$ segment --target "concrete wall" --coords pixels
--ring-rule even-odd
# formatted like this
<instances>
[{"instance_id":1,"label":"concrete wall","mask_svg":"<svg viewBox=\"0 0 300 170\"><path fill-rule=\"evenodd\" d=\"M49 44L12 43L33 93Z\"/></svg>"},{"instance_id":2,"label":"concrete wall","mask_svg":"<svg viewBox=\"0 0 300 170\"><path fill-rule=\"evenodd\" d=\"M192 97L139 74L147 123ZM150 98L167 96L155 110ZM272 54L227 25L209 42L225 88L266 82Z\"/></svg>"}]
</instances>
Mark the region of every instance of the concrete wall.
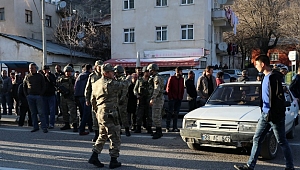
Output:
<instances>
[{"instance_id":1,"label":"concrete wall","mask_svg":"<svg viewBox=\"0 0 300 170\"><path fill-rule=\"evenodd\" d=\"M4 7L5 13L5 21L0 21L0 32L3 33L21 36L31 38L37 39L41 39L42 37L41 6L41 0L36 1L32 1L10 0L0 0L0 8ZM56 12L56 5L49 3L45 3L45 14L51 16L52 27L46 27L46 36L47 40L53 39L53 34L56 28L57 24L59 20L59 17ZM32 24L25 22L25 10L29 10L32 11ZM34 2L36 3L36 8L34 3Z\"/></svg>"},{"instance_id":2,"label":"concrete wall","mask_svg":"<svg viewBox=\"0 0 300 170\"><path fill-rule=\"evenodd\" d=\"M137 51L141 52L151 50L170 49L203 48L210 49L211 45L208 41L209 34L208 33L209 25L211 25L211 2L206 0L195 0L193 5L181 5L179 0L178 1L168 0L168 7L156 7L156 1L151 0L135 1L135 8L130 10L123 10L123 0L115 0L111 2L112 24L111 28L112 44L112 58L135 58ZM194 40L181 40L181 25L185 24L189 24L194 25ZM156 33L155 26L168 26L168 41L162 42L156 42ZM124 28L135 28L135 43L124 43Z\"/></svg>"}]
</instances>

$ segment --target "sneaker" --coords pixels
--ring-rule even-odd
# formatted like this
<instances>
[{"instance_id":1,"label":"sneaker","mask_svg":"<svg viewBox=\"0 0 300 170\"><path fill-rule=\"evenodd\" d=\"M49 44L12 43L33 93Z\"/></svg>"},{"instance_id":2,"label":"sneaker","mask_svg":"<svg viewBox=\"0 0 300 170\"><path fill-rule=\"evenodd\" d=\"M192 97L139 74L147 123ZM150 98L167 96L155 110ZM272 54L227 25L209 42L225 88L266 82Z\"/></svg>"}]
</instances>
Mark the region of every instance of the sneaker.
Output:
<instances>
[{"instance_id":1,"label":"sneaker","mask_svg":"<svg viewBox=\"0 0 300 170\"><path fill-rule=\"evenodd\" d=\"M234 165L234 168L237 170L254 170L251 168L247 165L240 166L238 165Z\"/></svg>"},{"instance_id":2,"label":"sneaker","mask_svg":"<svg viewBox=\"0 0 300 170\"><path fill-rule=\"evenodd\" d=\"M177 129L173 129L172 132L179 132L179 129L175 128Z\"/></svg>"}]
</instances>

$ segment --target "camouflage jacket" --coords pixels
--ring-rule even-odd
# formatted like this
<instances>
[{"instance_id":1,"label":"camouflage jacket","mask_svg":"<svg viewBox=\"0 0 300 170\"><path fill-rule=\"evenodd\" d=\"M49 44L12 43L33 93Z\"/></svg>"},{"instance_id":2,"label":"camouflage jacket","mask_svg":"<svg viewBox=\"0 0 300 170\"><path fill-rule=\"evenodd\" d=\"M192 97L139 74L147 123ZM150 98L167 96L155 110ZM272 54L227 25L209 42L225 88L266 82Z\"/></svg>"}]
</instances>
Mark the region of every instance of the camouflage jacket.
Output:
<instances>
[{"instance_id":1,"label":"camouflage jacket","mask_svg":"<svg viewBox=\"0 0 300 170\"><path fill-rule=\"evenodd\" d=\"M93 87L92 100L95 99L97 103L97 106L109 111L113 111L117 109L118 103L116 102L118 98L119 90L129 86L130 84L130 80L125 79L123 80L117 81L113 79L109 79L102 76L99 80L94 83Z\"/></svg>"},{"instance_id":2,"label":"camouflage jacket","mask_svg":"<svg viewBox=\"0 0 300 170\"><path fill-rule=\"evenodd\" d=\"M63 93L62 96L64 96L66 98L67 98L71 97L70 98L74 97L74 88L75 80L73 76L70 76L68 77L64 75L63 75L57 79L57 83L58 87L63 86L68 90L69 90L69 93L67 95L63 95Z\"/></svg>"},{"instance_id":3,"label":"camouflage jacket","mask_svg":"<svg viewBox=\"0 0 300 170\"><path fill-rule=\"evenodd\" d=\"M150 96L152 93L152 92L148 90L152 87L149 82L150 77L149 79L148 77L148 80L146 80L142 77L140 77L137 81L134 88L134 93L135 95L140 97L143 98L150 98Z\"/></svg>"},{"instance_id":4,"label":"camouflage jacket","mask_svg":"<svg viewBox=\"0 0 300 170\"><path fill-rule=\"evenodd\" d=\"M151 97L151 99L158 100L164 100L163 91L164 93L164 83L163 79L160 75L156 74L151 78L150 78L149 82L152 84L153 84L153 91ZM153 83L152 82L153 80Z\"/></svg>"},{"instance_id":5,"label":"camouflage jacket","mask_svg":"<svg viewBox=\"0 0 300 170\"><path fill-rule=\"evenodd\" d=\"M94 103L91 101L92 93L93 89L95 89L95 82L99 80L102 76L101 73L94 71L94 72L90 74L86 85L85 91L84 95L85 93L85 99L87 102Z\"/></svg>"},{"instance_id":6,"label":"camouflage jacket","mask_svg":"<svg viewBox=\"0 0 300 170\"><path fill-rule=\"evenodd\" d=\"M126 85L125 85L121 88L120 89L118 93L118 100L117 100L119 105L124 105L127 100L128 100L127 97L128 88L130 84ZM121 82L126 80L126 76L124 75L119 76L121 77L117 77L117 81Z\"/></svg>"}]
</instances>

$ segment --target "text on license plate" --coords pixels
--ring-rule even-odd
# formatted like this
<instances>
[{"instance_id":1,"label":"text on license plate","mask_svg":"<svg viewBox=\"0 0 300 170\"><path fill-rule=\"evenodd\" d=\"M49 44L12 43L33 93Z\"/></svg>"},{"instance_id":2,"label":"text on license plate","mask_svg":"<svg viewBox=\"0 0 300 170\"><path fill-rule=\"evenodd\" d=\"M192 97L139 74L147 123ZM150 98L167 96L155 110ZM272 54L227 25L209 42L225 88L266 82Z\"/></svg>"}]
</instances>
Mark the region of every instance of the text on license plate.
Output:
<instances>
[{"instance_id":1,"label":"text on license plate","mask_svg":"<svg viewBox=\"0 0 300 170\"><path fill-rule=\"evenodd\" d=\"M215 135L203 134L202 135L202 140L209 141L225 142L231 142L231 140L230 136Z\"/></svg>"}]
</instances>

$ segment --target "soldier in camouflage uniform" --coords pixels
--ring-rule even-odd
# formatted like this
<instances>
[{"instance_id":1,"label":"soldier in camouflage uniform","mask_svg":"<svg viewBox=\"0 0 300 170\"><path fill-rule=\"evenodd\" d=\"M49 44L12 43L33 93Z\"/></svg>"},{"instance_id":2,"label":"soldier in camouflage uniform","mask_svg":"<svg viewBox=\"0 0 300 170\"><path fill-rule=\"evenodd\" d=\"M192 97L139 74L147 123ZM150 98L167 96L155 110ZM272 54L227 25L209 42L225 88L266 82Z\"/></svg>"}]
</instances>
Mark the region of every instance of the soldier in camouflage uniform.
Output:
<instances>
[{"instance_id":1,"label":"soldier in camouflage uniform","mask_svg":"<svg viewBox=\"0 0 300 170\"><path fill-rule=\"evenodd\" d=\"M134 89L134 93L137 97L138 101L137 111L136 113L137 125L137 129L133 132L136 133L141 133L141 128L143 121L144 117L146 117L147 125L147 132L148 134L152 134L152 118L150 113L149 115L149 110L150 94L152 94L151 90L152 85L150 86L151 83L147 82L149 81L150 74L146 67L147 66L143 67L142 72L144 74L143 77L139 77L139 78L136 83Z\"/></svg>"},{"instance_id":2,"label":"soldier in camouflage uniform","mask_svg":"<svg viewBox=\"0 0 300 170\"><path fill-rule=\"evenodd\" d=\"M124 88L119 91L118 96L118 108L121 120L121 123L124 128L125 128L125 132L126 136L131 136L129 129L130 126L129 123L127 109L128 98L127 97L128 88L129 84L128 86L124 86ZM115 78L116 76L117 81L123 81L126 79L123 66L117 65L114 68L115 74Z\"/></svg>"},{"instance_id":3,"label":"soldier in camouflage uniform","mask_svg":"<svg viewBox=\"0 0 300 170\"><path fill-rule=\"evenodd\" d=\"M93 125L93 129L95 133L95 135L92 141L95 143L98 138L99 134L99 128L97 119L96 115L97 111L97 108L95 99L93 100L91 100L92 92L93 89L95 89L95 82L99 80L101 77L101 67L103 63L101 60L99 60L95 62L94 72L89 75L88 81L85 89L85 93L86 105L92 105L92 113Z\"/></svg>"},{"instance_id":4,"label":"soldier in camouflage uniform","mask_svg":"<svg viewBox=\"0 0 300 170\"><path fill-rule=\"evenodd\" d=\"M59 129L64 130L70 129L70 122L72 123L73 127L73 132L78 132L78 127L77 121L78 123L77 117L77 113L74 96L74 88L75 80L73 76L72 77L73 68L69 66L65 66L64 69L65 74L58 78L57 81L57 82L61 96L60 95L61 101L60 100L61 109L62 113L65 124L62 128ZM69 111L70 113L70 114L68 113Z\"/></svg>"},{"instance_id":5,"label":"soldier in camouflage uniform","mask_svg":"<svg viewBox=\"0 0 300 170\"><path fill-rule=\"evenodd\" d=\"M126 79L118 81L114 80L114 69L111 65L107 63L102 66L102 76L99 80L95 82L94 88L92 94L92 100L96 99L97 111L97 117L99 125L99 137L96 142L93 146L93 153L88 162L98 167L103 167L104 165L99 161L98 156L101 152L105 143L109 138L110 142L110 146L109 153L111 157L109 168L113 168L120 167L121 163L116 160L119 156L120 146L121 142L120 137L120 132L119 134L121 128L119 122L119 116L116 102L118 98L118 92L125 87L128 87L130 83L130 76Z\"/></svg>"},{"instance_id":6,"label":"soldier in camouflage uniform","mask_svg":"<svg viewBox=\"0 0 300 170\"><path fill-rule=\"evenodd\" d=\"M159 67L155 64L153 63L149 65L148 64L147 71L148 69L153 78L153 92L149 102L152 107L152 115L153 123L156 128L156 132L153 135L153 139L157 139L162 137L163 136L162 131L162 127L161 123L162 119L162 109L164 102L164 94L163 96L164 89L164 85L163 78L159 75L158 74Z\"/></svg>"}]
</instances>

